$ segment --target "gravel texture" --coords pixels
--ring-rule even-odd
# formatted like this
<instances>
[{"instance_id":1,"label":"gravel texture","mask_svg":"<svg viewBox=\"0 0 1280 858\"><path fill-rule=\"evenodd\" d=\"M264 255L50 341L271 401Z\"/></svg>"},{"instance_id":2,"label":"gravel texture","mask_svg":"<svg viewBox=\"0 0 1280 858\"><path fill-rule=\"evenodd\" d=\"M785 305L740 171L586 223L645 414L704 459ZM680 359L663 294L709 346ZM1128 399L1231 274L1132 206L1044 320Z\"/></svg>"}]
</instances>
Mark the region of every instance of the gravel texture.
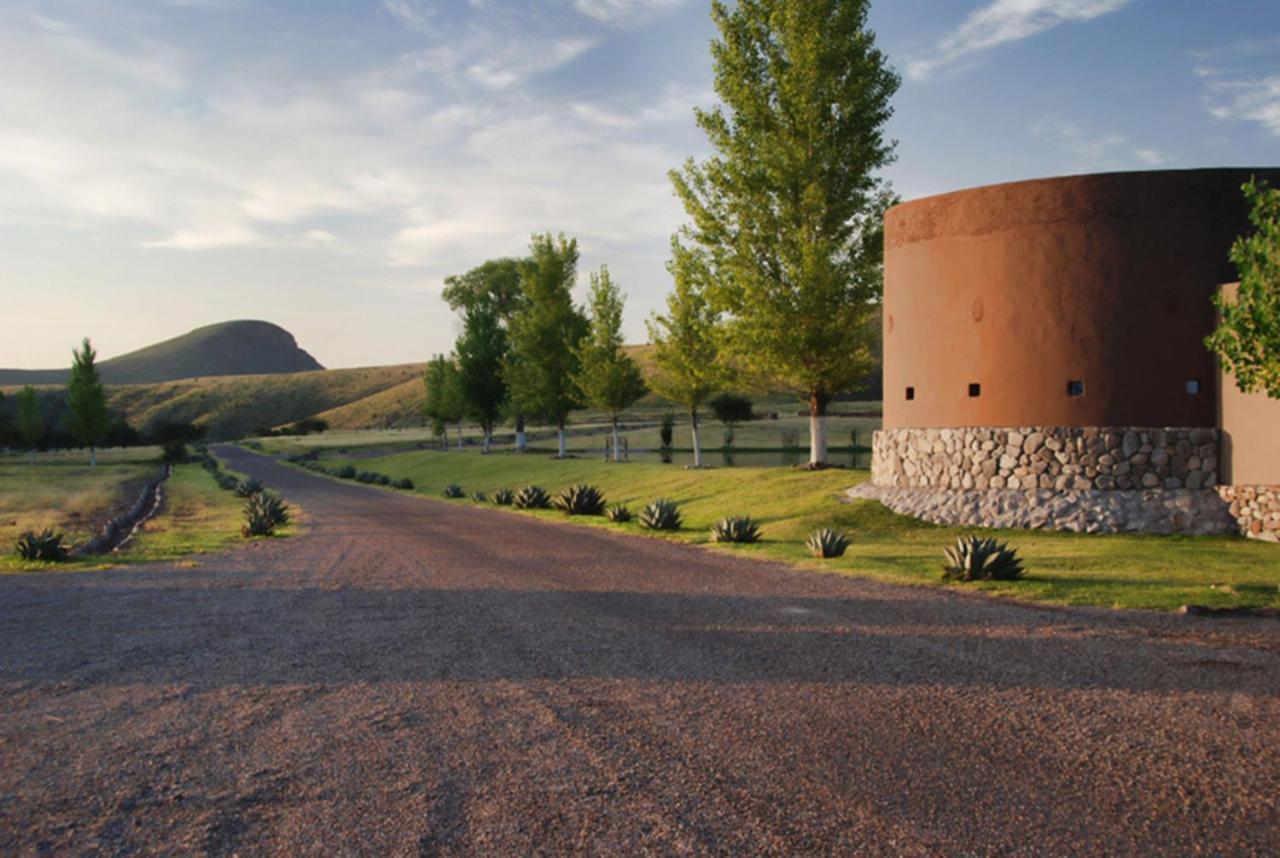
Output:
<instances>
[{"instance_id":1,"label":"gravel texture","mask_svg":"<svg viewBox=\"0 0 1280 858\"><path fill-rule=\"evenodd\" d=\"M1280 623L1253 619L1222 620L1029 607L939 590L901 587L801 571L656 540L624 537L327 480L229 450L232 467L259 477L305 509L309 531L298 538L259 543L198 563L79 573L0 575L0 848L3 854L887 854L1278 854L1280 848Z\"/></svg>"}]
</instances>

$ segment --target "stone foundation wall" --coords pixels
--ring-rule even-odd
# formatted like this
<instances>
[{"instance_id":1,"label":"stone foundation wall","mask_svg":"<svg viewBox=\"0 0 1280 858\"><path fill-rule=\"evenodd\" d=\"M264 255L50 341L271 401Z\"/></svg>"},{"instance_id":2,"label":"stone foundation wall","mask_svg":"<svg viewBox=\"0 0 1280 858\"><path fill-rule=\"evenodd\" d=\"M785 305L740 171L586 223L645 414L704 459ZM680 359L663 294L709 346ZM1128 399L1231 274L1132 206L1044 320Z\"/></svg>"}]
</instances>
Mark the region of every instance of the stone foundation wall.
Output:
<instances>
[{"instance_id":1,"label":"stone foundation wall","mask_svg":"<svg viewBox=\"0 0 1280 858\"><path fill-rule=\"evenodd\" d=\"M1076 427L1030 427L1008 428L966 427L962 428L892 429L875 432L873 443L872 482L881 487L946 489L953 491L990 490L1119 491L1209 489L1218 483L1219 432L1212 428Z\"/></svg>"},{"instance_id":2,"label":"stone foundation wall","mask_svg":"<svg viewBox=\"0 0 1280 858\"><path fill-rule=\"evenodd\" d=\"M1253 538L1280 543L1280 486L1233 486L1219 486L1217 490L1223 501L1229 505L1230 514L1236 520L1240 534Z\"/></svg>"}]
</instances>

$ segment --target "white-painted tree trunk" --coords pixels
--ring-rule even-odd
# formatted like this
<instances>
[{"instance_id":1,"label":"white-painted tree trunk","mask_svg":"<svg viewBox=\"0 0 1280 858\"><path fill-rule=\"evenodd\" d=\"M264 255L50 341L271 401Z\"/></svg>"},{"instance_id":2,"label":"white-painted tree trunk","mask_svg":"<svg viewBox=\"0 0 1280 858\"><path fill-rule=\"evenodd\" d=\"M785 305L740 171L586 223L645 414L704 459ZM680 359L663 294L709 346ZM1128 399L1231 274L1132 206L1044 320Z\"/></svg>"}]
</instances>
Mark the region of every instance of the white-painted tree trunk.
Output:
<instances>
[{"instance_id":1,"label":"white-painted tree trunk","mask_svg":"<svg viewBox=\"0 0 1280 858\"><path fill-rule=\"evenodd\" d=\"M482 452L487 455L491 449L491 443L492 433L490 429L486 429L484 433Z\"/></svg>"},{"instance_id":2,"label":"white-painted tree trunk","mask_svg":"<svg viewBox=\"0 0 1280 858\"><path fill-rule=\"evenodd\" d=\"M515 436L515 451L522 453L527 450L527 437L523 428L517 428Z\"/></svg>"},{"instance_id":3,"label":"white-painted tree trunk","mask_svg":"<svg viewBox=\"0 0 1280 858\"><path fill-rule=\"evenodd\" d=\"M91 458L91 467L96 467L96 450L95 446L90 448Z\"/></svg>"},{"instance_id":4,"label":"white-painted tree trunk","mask_svg":"<svg viewBox=\"0 0 1280 858\"><path fill-rule=\"evenodd\" d=\"M621 462L619 442L619 431L618 422L616 416L612 421L612 435L613 457L614 464Z\"/></svg>"},{"instance_id":5,"label":"white-painted tree trunk","mask_svg":"<svg viewBox=\"0 0 1280 858\"><path fill-rule=\"evenodd\" d=\"M565 459L567 455L566 434L565 427L561 426L558 429L558 458Z\"/></svg>"},{"instance_id":6,"label":"white-painted tree trunk","mask_svg":"<svg viewBox=\"0 0 1280 858\"><path fill-rule=\"evenodd\" d=\"M460 421L457 426L458 439L457 444L457 448L460 452L464 449L463 432L463 423Z\"/></svg>"},{"instance_id":7,"label":"white-painted tree trunk","mask_svg":"<svg viewBox=\"0 0 1280 858\"><path fill-rule=\"evenodd\" d=\"M825 465L827 461L827 415L810 415L810 465Z\"/></svg>"},{"instance_id":8,"label":"white-painted tree trunk","mask_svg":"<svg viewBox=\"0 0 1280 858\"><path fill-rule=\"evenodd\" d=\"M694 468L702 468L703 464L700 445L699 424L695 414L692 420L691 430L694 462Z\"/></svg>"}]
</instances>

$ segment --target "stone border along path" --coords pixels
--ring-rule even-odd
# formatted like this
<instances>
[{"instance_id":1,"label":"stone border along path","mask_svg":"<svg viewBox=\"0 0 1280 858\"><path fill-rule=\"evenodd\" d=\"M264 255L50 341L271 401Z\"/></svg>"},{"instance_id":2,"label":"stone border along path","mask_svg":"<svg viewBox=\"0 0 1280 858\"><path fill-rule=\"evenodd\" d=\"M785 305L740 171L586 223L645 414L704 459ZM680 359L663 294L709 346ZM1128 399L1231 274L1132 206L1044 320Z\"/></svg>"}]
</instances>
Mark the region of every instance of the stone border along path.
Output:
<instances>
[{"instance_id":1,"label":"stone border along path","mask_svg":"<svg viewBox=\"0 0 1280 858\"><path fill-rule=\"evenodd\" d=\"M72 554L76 556L114 552L127 543L142 525L157 513L163 500L162 483L172 474L172 465L165 465L160 475L149 482L133 505L127 512L110 520L99 535L73 550Z\"/></svg>"}]
</instances>

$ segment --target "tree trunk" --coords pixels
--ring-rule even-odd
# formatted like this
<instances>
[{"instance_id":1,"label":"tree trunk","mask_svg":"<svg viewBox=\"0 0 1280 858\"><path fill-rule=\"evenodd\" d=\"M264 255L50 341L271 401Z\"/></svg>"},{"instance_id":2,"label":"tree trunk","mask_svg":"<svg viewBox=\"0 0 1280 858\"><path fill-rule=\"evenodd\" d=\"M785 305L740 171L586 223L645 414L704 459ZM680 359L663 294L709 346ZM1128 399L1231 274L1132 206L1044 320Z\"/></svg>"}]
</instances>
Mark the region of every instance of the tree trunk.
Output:
<instances>
[{"instance_id":1,"label":"tree trunk","mask_svg":"<svg viewBox=\"0 0 1280 858\"><path fill-rule=\"evenodd\" d=\"M484 433L482 449L482 453L487 454L489 453L491 448L492 427L487 425L484 429Z\"/></svg>"},{"instance_id":2,"label":"tree trunk","mask_svg":"<svg viewBox=\"0 0 1280 858\"><path fill-rule=\"evenodd\" d=\"M827 465L827 418L826 413L828 396L815 392L810 395L810 467L818 467Z\"/></svg>"},{"instance_id":3,"label":"tree trunk","mask_svg":"<svg viewBox=\"0 0 1280 858\"><path fill-rule=\"evenodd\" d=\"M35 460L35 449L33 448L28 451L28 458L30 466L34 468Z\"/></svg>"},{"instance_id":4,"label":"tree trunk","mask_svg":"<svg viewBox=\"0 0 1280 858\"><path fill-rule=\"evenodd\" d=\"M91 467L96 467L96 448L91 446L90 450L91 456Z\"/></svg>"},{"instance_id":5,"label":"tree trunk","mask_svg":"<svg viewBox=\"0 0 1280 858\"><path fill-rule=\"evenodd\" d=\"M457 446L458 451L462 451L464 449L463 430L463 424L461 420L457 425L457 433L458 437Z\"/></svg>"},{"instance_id":6,"label":"tree trunk","mask_svg":"<svg viewBox=\"0 0 1280 858\"><path fill-rule=\"evenodd\" d=\"M561 422L558 426L558 458L563 459L567 457L566 434L565 425Z\"/></svg>"},{"instance_id":7,"label":"tree trunk","mask_svg":"<svg viewBox=\"0 0 1280 858\"><path fill-rule=\"evenodd\" d=\"M621 461L619 445L619 432L618 419L616 415L611 415L612 433L613 457L614 464Z\"/></svg>"},{"instance_id":8,"label":"tree trunk","mask_svg":"<svg viewBox=\"0 0 1280 858\"><path fill-rule=\"evenodd\" d=\"M515 451L523 453L527 448L527 440L525 428L525 419L523 415L516 415L515 438Z\"/></svg>"},{"instance_id":9,"label":"tree trunk","mask_svg":"<svg viewBox=\"0 0 1280 858\"><path fill-rule=\"evenodd\" d=\"M690 411L691 417L691 428L694 463L694 468L700 469L703 465L700 444L698 415L696 409Z\"/></svg>"}]
</instances>

